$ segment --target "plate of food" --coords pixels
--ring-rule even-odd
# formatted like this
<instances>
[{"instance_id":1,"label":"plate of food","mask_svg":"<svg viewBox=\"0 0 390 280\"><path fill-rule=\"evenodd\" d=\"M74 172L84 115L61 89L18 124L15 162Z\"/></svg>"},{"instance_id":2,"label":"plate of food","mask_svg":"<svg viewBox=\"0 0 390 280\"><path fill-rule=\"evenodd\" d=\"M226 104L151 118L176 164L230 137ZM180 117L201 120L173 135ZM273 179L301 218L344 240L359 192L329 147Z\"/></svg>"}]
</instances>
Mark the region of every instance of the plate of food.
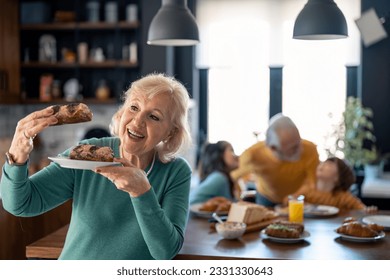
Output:
<instances>
[{"instance_id":1,"label":"plate of food","mask_svg":"<svg viewBox=\"0 0 390 280\"><path fill-rule=\"evenodd\" d=\"M339 208L331 206L324 205L310 204L306 203L304 207L304 216L307 217L325 217L337 215L339 212ZM279 205L275 205L275 212L276 212L280 215L284 216L288 216L288 206Z\"/></svg>"},{"instance_id":2,"label":"plate of food","mask_svg":"<svg viewBox=\"0 0 390 280\"><path fill-rule=\"evenodd\" d=\"M342 225L338 227L335 231L342 239L355 242L370 242L380 240L385 237L384 228L383 226L375 223L365 224L357 220L352 217L348 217L343 221Z\"/></svg>"},{"instance_id":3,"label":"plate of food","mask_svg":"<svg viewBox=\"0 0 390 280\"><path fill-rule=\"evenodd\" d=\"M306 204L304 208L304 215L307 217L325 217L337 215L339 212L339 208L331 206L326 205Z\"/></svg>"},{"instance_id":4,"label":"plate of food","mask_svg":"<svg viewBox=\"0 0 390 280\"><path fill-rule=\"evenodd\" d=\"M285 221L278 221L271 224L261 231L262 238L266 238L272 241L280 243L295 243L300 242L304 240L310 236L310 233L304 229L304 225L300 223L297 223Z\"/></svg>"},{"instance_id":5,"label":"plate of food","mask_svg":"<svg viewBox=\"0 0 390 280\"><path fill-rule=\"evenodd\" d=\"M77 169L89 170L93 170L98 167L120 165L120 163L116 162L109 162L97 161L81 160L71 159L68 157L64 157L58 156L56 157L48 157L50 160L58 164L62 167L64 168Z\"/></svg>"},{"instance_id":6,"label":"plate of food","mask_svg":"<svg viewBox=\"0 0 390 280\"><path fill-rule=\"evenodd\" d=\"M369 215L371 216L367 216L362 219L362 222L368 224L373 224L371 223L377 224L383 226L385 231L386 231L390 230L390 215Z\"/></svg>"},{"instance_id":7,"label":"plate of food","mask_svg":"<svg viewBox=\"0 0 390 280\"><path fill-rule=\"evenodd\" d=\"M80 144L71 149L68 157L62 156L52 157L48 157L49 159L58 164L63 168L80 169L92 170L98 167L118 165L122 164L118 162L114 162L114 153L111 147L105 146L100 146L88 144Z\"/></svg>"},{"instance_id":8,"label":"plate of food","mask_svg":"<svg viewBox=\"0 0 390 280\"><path fill-rule=\"evenodd\" d=\"M357 242L370 242L377 241L382 239L386 236L385 232L381 231L379 233L378 231L378 235L371 237L361 237L338 233L340 237L341 238L348 241ZM337 234L337 231L336 232Z\"/></svg>"},{"instance_id":9,"label":"plate of food","mask_svg":"<svg viewBox=\"0 0 390 280\"><path fill-rule=\"evenodd\" d=\"M205 203L195 203L190 206L190 211L194 214L199 217L206 218L212 218L212 215L214 212L218 214L216 215L223 216L228 215L228 210L226 211L211 211L201 210L204 204Z\"/></svg>"},{"instance_id":10,"label":"plate of food","mask_svg":"<svg viewBox=\"0 0 390 280\"><path fill-rule=\"evenodd\" d=\"M270 235L269 236L266 232L266 228L261 231L262 238L266 238L272 241L280 243L296 243L300 242L304 240L310 236L310 234L308 231L304 231L298 236L300 237L290 237L292 238L286 237L278 237Z\"/></svg>"}]
</instances>

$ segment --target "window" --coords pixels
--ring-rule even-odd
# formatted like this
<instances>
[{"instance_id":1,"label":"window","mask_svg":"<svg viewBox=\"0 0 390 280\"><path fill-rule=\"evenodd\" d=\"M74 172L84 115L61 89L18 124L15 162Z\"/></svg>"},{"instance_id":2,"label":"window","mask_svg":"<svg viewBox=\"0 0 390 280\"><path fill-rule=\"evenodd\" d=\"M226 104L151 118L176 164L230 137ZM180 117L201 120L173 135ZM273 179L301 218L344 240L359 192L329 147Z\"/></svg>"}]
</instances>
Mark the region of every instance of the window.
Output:
<instances>
[{"instance_id":1,"label":"window","mask_svg":"<svg viewBox=\"0 0 390 280\"><path fill-rule=\"evenodd\" d=\"M292 39L293 22L307 0L244 0L240 1L228 0L198 0L197 13L197 20L200 28L201 42L197 49L197 66L201 68L209 68L209 112L208 117L209 141L214 142L222 139L230 141L238 154L257 141L253 132L260 132L258 139L263 139L269 117L269 66L283 65L283 94L282 111L294 120L301 132L301 136L317 144L322 159L326 156L324 151L326 136L334 123L338 122L345 104L346 90L346 65L358 65L360 54L360 35L353 21L360 15L360 0L340 0L336 2L347 18L350 35L349 39L324 41L305 41Z\"/></svg>"}]
</instances>

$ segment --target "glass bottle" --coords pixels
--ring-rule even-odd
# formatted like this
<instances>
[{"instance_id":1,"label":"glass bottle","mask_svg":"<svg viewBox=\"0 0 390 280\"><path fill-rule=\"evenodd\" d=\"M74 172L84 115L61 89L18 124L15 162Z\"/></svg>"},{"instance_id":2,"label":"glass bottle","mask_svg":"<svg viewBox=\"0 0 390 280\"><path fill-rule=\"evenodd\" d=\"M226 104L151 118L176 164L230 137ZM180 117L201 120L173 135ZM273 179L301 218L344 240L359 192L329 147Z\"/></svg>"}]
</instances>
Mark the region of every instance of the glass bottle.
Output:
<instances>
[{"instance_id":1,"label":"glass bottle","mask_svg":"<svg viewBox=\"0 0 390 280\"><path fill-rule=\"evenodd\" d=\"M95 94L96 98L100 100L107 100L110 96L110 90L107 84L106 80L100 80L97 88Z\"/></svg>"}]
</instances>

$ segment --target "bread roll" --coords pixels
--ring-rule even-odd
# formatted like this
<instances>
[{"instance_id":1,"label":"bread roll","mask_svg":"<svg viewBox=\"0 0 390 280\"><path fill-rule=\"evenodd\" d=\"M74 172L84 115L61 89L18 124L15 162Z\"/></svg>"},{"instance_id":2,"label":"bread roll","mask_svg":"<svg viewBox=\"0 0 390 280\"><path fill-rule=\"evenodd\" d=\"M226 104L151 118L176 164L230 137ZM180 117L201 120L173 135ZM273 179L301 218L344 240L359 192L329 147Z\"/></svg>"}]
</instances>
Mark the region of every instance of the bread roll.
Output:
<instances>
[{"instance_id":1,"label":"bread roll","mask_svg":"<svg viewBox=\"0 0 390 280\"><path fill-rule=\"evenodd\" d=\"M69 156L70 159L81 160L93 161L112 162L114 158L114 154L113 150L109 147L101 147L94 145L84 144L80 144L72 149Z\"/></svg>"},{"instance_id":2,"label":"bread roll","mask_svg":"<svg viewBox=\"0 0 390 280\"><path fill-rule=\"evenodd\" d=\"M92 115L93 115L91 111L87 105L83 103L69 103L71 104L61 105L55 105L51 107L54 111L54 115L58 120L58 121L55 125L71 124L91 121L92 119Z\"/></svg>"}]
</instances>

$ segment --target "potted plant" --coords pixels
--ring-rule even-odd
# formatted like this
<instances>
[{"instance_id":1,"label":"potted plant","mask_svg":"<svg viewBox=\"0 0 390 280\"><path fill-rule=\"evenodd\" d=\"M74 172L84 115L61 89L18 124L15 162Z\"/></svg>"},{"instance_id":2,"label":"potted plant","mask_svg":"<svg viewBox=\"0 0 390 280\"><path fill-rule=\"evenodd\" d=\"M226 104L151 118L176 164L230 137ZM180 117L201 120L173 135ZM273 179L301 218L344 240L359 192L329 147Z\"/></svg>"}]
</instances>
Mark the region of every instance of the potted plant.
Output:
<instances>
[{"instance_id":1,"label":"potted plant","mask_svg":"<svg viewBox=\"0 0 390 280\"><path fill-rule=\"evenodd\" d=\"M343 154L344 158L357 170L369 165L373 165L377 166L375 172L378 173L380 160L378 154L375 143L376 142L376 138L374 134L374 127L372 121L373 113L372 109L363 106L359 97L348 97L347 100L345 110L343 113L341 123L336 128L334 134L336 141L333 153L328 150L328 155L338 155Z\"/></svg>"}]
</instances>

